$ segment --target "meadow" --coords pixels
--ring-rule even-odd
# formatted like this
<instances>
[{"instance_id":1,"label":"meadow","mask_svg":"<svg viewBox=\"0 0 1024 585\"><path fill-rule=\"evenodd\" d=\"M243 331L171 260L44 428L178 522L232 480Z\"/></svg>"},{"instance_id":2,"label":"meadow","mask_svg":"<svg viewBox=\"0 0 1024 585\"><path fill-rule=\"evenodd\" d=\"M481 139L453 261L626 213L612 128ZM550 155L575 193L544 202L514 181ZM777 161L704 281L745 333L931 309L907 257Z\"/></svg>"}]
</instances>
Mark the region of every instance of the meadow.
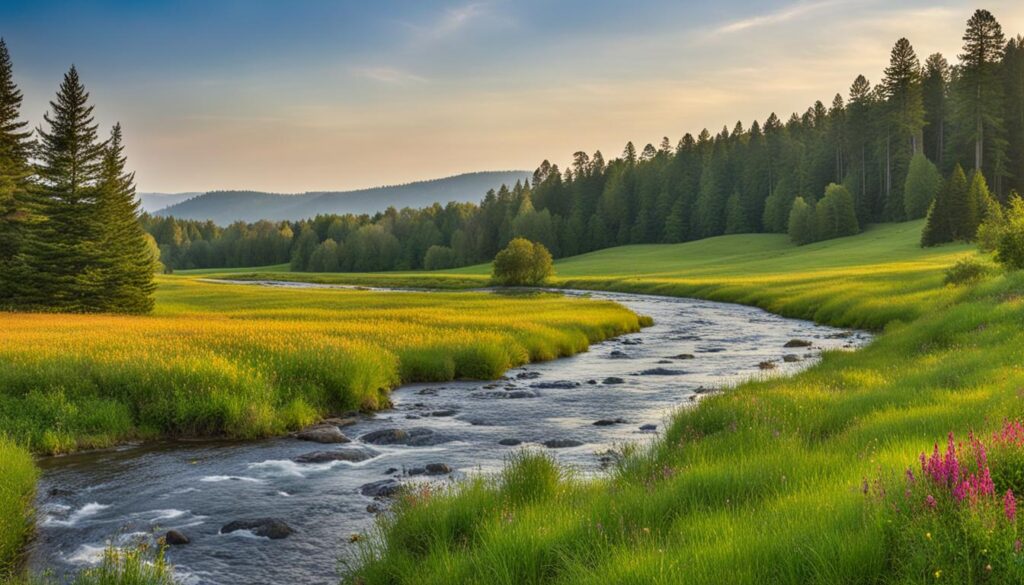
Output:
<instances>
[{"instance_id":1,"label":"meadow","mask_svg":"<svg viewBox=\"0 0 1024 585\"><path fill-rule=\"evenodd\" d=\"M0 481L0 574L14 564L17 551L28 533L32 490L36 473L26 449L36 454L58 454L85 448L100 448L131 440L182 437L254 438L280 434L316 422L328 414L387 407L389 391L402 383L467 378L492 379L513 366L575 354L608 337L638 330L646 320L614 303L566 297L557 294L401 293L316 289L301 290L204 282L196 277L160 277L154 314L141 316L42 314L6 314L0 332L0 458L5 464Z\"/></svg>"},{"instance_id":2,"label":"meadow","mask_svg":"<svg viewBox=\"0 0 1024 585\"><path fill-rule=\"evenodd\" d=\"M997 274L965 287L944 285L944 271L959 258L978 254L962 244L924 250L917 247L921 222L875 227L858 236L795 248L773 235L732 236L673 246L637 246L609 250L558 262L559 285L693 296L758 305L781 314L880 331L876 341L858 353L828 352L820 364L796 376L748 382L675 414L661 439L649 449L633 453L607 480L581 481L543 455L525 453L513 458L500 478L478 478L454 490L419 490L405 495L364 547L346 580L351 583L1019 583L1024 576L1024 557L1015 505L1004 492L1024 493L1022 441L1001 440L1024 414L1024 296L1024 274ZM969 498L934 469L951 451L963 461L962 476L973 482ZM415 283L415 275L390 276L383 280ZM453 279L473 278L474 269L451 275ZM988 461L978 444L990 444Z\"/></svg>"}]
</instances>

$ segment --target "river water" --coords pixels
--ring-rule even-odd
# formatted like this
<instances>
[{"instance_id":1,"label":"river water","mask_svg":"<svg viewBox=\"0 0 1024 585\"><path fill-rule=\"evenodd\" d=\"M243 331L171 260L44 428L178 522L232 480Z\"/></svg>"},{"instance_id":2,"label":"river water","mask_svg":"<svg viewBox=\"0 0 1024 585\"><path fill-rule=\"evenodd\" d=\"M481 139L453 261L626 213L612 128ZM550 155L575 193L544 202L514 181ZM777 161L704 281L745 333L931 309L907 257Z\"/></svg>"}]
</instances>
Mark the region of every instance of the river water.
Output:
<instances>
[{"instance_id":1,"label":"river water","mask_svg":"<svg viewBox=\"0 0 1024 585\"><path fill-rule=\"evenodd\" d=\"M381 480L451 482L470 474L494 473L516 449L545 449L582 475L601 475L607 450L655 438L672 412L712 390L757 376L792 374L818 361L822 349L853 349L870 341L868 333L830 328L803 321L782 318L754 308L689 299L616 293L570 293L614 300L654 319L654 327L592 346L586 354L510 370L503 380L408 385L393 392L394 409L363 417L342 429L352 445L324 445L288 438L243 442L163 442L43 459L38 506L38 536L30 551L30 567L63 575L97 563L107 543L119 545L163 535L170 528L184 533L192 543L169 548L167 555L182 583L198 585L246 583L337 583L340 559L354 552L348 536L372 527L374 514L366 509L376 501L360 492L363 485ZM298 463L294 459L318 451L360 448L367 433L390 429L415 429L416 445L368 444L374 455L369 460ZM232 521L270 516L286 522L295 532L285 539L272 540L244 531L220 534L221 527ZM445 463L452 473L429 475L415 473L429 463ZM784 348L792 338L813 342L810 348ZM553 441L579 445L553 448L543 444ZM762 370L760 362L772 362L774 369Z\"/></svg>"}]
</instances>

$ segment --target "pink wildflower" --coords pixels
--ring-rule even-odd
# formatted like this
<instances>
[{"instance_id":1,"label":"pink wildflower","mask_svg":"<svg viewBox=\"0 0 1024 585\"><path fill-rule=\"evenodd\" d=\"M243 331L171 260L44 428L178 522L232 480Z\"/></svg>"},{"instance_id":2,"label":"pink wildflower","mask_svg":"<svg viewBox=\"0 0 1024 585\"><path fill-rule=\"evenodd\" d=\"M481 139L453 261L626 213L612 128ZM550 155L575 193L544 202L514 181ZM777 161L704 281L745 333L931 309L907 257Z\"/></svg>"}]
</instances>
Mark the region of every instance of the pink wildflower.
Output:
<instances>
[{"instance_id":1,"label":"pink wildflower","mask_svg":"<svg viewBox=\"0 0 1024 585\"><path fill-rule=\"evenodd\" d=\"M1007 520L1011 522L1015 521L1016 511L1016 500L1012 491L1009 488L1006 492L1003 500L1004 510Z\"/></svg>"},{"instance_id":2,"label":"pink wildflower","mask_svg":"<svg viewBox=\"0 0 1024 585\"><path fill-rule=\"evenodd\" d=\"M931 509L935 509L937 505L937 503L934 497L930 494L926 496L925 501L926 505Z\"/></svg>"}]
</instances>

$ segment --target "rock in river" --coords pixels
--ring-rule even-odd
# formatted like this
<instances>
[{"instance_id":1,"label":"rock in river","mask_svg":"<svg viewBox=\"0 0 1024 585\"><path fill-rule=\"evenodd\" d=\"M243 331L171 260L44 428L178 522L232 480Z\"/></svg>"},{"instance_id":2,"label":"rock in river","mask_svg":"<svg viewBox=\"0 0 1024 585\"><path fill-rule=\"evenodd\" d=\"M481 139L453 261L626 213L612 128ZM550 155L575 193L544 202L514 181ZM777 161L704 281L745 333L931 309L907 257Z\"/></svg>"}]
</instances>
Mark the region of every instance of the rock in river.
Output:
<instances>
[{"instance_id":1,"label":"rock in river","mask_svg":"<svg viewBox=\"0 0 1024 585\"><path fill-rule=\"evenodd\" d=\"M578 382L562 380L558 381L542 382L531 384L531 387L541 389L571 389L581 386Z\"/></svg>"},{"instance_id":2,"label":"rock in river","mask_svg":"<svg viewBox=\"0 0 1024 585\"><path fill-rule=\"evenodd\" d=\"M448 439L431 429L423 427L415 427L407 429L383 429L364 434L359 438L364 442L379 445L429 446L446 442Z\"/></svg>"},{"instance_id":3,"label":"rock in river","mask_svg":"<svg viewBox=\"0 0 1024 585\"><path fill-rule=\"evenodd\" d=\"M812 342L806 340L798 339L792 339L782 346L788 348L793 348L808 347L812 346Z\"/></svg>"},{"instance_id":4,"label":"rock in river","mask_svg":"<svg viewBox=\"0 0 1024 585\"><path fill-rule=\"evenodd\" d=\"M641 371L638 375L647 376L660 376L683 375L687 373L686 371L659 367Z\"/></svg>"},{"instance_id":5,"label":"rock in river","mask_svg":"<svg viewBox=\"0 0 1024 585\"><path fill-rule=\"evenodd\" d=\"M614 419L601 419L593 423L594 426L609 426L619 424L625 424L628 422L623 418L616 418Z\"/></svg>"},{"instance_id":6,"label":"rock in river","mask_svg":"<svg viewBox=\"0 0 1024 585\"><path fill-rule=\"evenodd\" d=\"M298 456L293 459L296 463L324 463L336 461L361 462L372 458L378 455L378 451L364 447L358 447L354 446L328 451L318 451Z\"/></svg>"},{"instance_id":7,"label":"rock in river","mask_svg":"<svg viewBox=\"0 0 1024 585\"><path fill-rule=\"evenodd\" d=\"M657 428L657 424L648 424L640 425L639 430L646 432L652 432L656 430Z\"/></svg>"},{"instance_id":8,"label":"rock in river","mask_svg":"<svg viewBox=\"0 0 1024 585\"><path fill-rule=\"evenodd\" d=\"M798 355L792 354L787 354L783 356L783 361L787 363L791 363L800 361L801 359Z\"/></svg>"},{"instance_id":9,"label":"rock in river","mask_svg":"<svg viewBox=\"0 0 1024 585\"><path fill-rule=\"evenodd\" d=\"M445 475L450 473L453 471L451 467L444 463L431 463L423 467L412 468L407 471L407 474L411 476L416 475Z\"/></svg>"},{"instance_id":10,"label":"rock in river","mask_svg":"<svg viewBox=\"0 0 1024 585\"><path fill-rule=\"evenodd\" d=\"M307 441L328 444L349 443L350 439L344 435L336 425L330 424L318 424L300 431L295 435L297 439Z\"/></svg>"},{"instance_id":11,"label":"rock in river","mask_svg":"<svg viewBox=\"0 0 1024 585\"><path fill-rule=\"evenodd\" d=\"M575 447L583 445L581 441L570 439L553 439L543 442L545 447L553 449Z\"/></svg>"},{"instance_id":12,"label":"rock in river","mask_svg":"<svg viewBox=\"0 0 1024 585\"><path fill-rule=\"evenodd\" d=\"M390 497L398 493L402 486L402 484L396 480L392 479L386 479L365 484L360 487L360 493L364 496L376 498L378 497L383 498Z\"/></svg>"},{"instance_id":13,"label":"rock in river","mask_svg":"<svg viewBox=\"0 0 1024 585\"><path fill-rule=\"evenodd\" d=\"M608 385L614 385L621 384L625 383L625 379L618 377L611 376L613 377L607 377L603 380L603 384Z\"/></svg>"},{"instance_id":14,"label":"rock in river","mask_svg":"<svg viewBox=\"0 0 1024 585\"><path fill-rule=\"evenodd\" d=\"M233 521L223 526L220 531L221 534L226 534L242 530L246 530L257 536L265 537L271 539L282 539L294 533L294 530L284 522L278 519L268 517Z\"/></svg>"},{"instance_id":15,"label":"rock in river","mask_svg":"<svg viewBox=\"0 0 1024 585\"><path fill-rule=\"evenodd\" d=\"M523 442L517 439L507 438L499 440L499 444L503 446L517 446Z\"/></svg>"},{"instance_id":16,"label":"rock in river","mask_svg":"<svg viewBox=\"0 0 1024 585\"><path fill-rule=\"evenodd\" d=\"M190 539L182 533L176 530L170 530L165 534L164 540L167 545L185 545L190 543Z\"/></svg>"}]
</instances>

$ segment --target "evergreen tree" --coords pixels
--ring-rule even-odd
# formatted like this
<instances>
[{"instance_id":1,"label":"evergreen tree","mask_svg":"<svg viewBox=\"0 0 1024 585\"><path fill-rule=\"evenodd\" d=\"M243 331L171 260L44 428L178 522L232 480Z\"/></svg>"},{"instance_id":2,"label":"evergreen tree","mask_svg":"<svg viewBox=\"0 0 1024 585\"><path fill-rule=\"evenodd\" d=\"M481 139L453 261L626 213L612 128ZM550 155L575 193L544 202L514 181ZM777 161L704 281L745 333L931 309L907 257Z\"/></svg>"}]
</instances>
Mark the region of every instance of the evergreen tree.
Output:
<instances>
[{"instance_id":1,"label":"evergreen tree","mask_svg":"<svg viewBox=\"0 0 1024 585\"><path fill-rule=\"evenodd\" d=\"M968 215L970 222L964 224L963 239L971 241L975 239L978 227L987 219L988 210L992 207L995 202L991 194L984 176L980 171L973 171L970 178L967 198L968 198L970 211Z\"/></svg>"},{"instance_id":2,"label":"evergreen tree","mask_svg":"<svg viewBox=\"0 0 1024 585\"><path fill-rule=\"evenodd\" d=\"M932 201L942 186L942 176L934 164L922 153L918 153L912 158L906 180L904 191L904 206L906 217L910 219L918 219L926 216Z\"/></svg>"},{"instance_id":3,"label":"evergreen tree","mask_svg":"<svg viewBox=\"0 0 1024 585\"><path fill-rule=\"evenodd\" d=\"M290 263L290 269L293 271L304 271L308 270L310 259L319 242L316 232L309 226L302 227L302 229L295 243L292 247L293 250Z\"/></svg>"},{"instance_id":4,"label":"evergreen tree","mask_svg":"<svg viewBox=\"0 0 1024 585\"><path fill-rule=\"evenodd\" d=\"M887 100L885 151L886 170L885 179L885 217L890 220L900 220L903 214L903 186L911 157L919 150L922 139L921 132L924 125L924 110L920 82L920 64L912 46L906 38L900 38L893 49L889 66L885 70L882 89Z\"/></svg>"},{"instance_id":5,"label":"evergreen tree","mask_svg":"<svg viewBox=\"0 0 1024 585\"><path fill-rule=\"evenodd\" d=\"M76 69L72 67L64 77L55 101L49 102L52 110L43 116L50 130L36 129L40 140L37 173L40 181L38 206L40 216L45 218L34 232L28 243L33 249L27 286L38 304L51 309L82 312L102 310L108 306L104 300L104 268L108 265L103 248L104 228L98 208L98 180L103 166L104 146L97 138L97 126L93 120L89 96L80 80Z\"/></svg>"},{"instance_id":6,"label":"evergreen tree","mask_svg":"<svg viewBox=\"0 0 1024 585\"><path fill-rule=\"evenodd\" d=\"M124 149L120 124L116 124L113 128L109 139L105 144L97 185L97 210L103 229L101 247L103 254L103 307L96 307L110 312L143 313L152 311L155 286L153 279L154 266L146 241L146 235L139 221L139 200L135 197L134 174L126 171Z\"/></svg>"},{"instance_id":7,"label":"evergreen tree","mask_svg":"<svg viewBox=\"0 0 1024 585\"><path fill-rule=\"evenodd\" d=\"M922 101L924 109L923 154L941 168L945 159L945 137L946 139L948 89L951 74L948 62L939 52L929 56L925 64L922 86Z\"/></svg>"},{"instance_id":8,"label":"evergreen tree","mask_svg":"<svg viewBox=\"0 0 1024 585\"><path fill-rule=\"evenodd\" d=\"M1000 25L989 11L978 9L969 20L963 39L964 43L957 84L955 110L959 141L957 146L969 148L974 170L981 170L996 180L997 188L1006 172L1006 146L1003 123L1003 87L998 77L999 61L1003 54L1005 39Z\"/></svg>"},{"instance_id":9,"label":"evergreen tree","mask_svg":"<svg viewBox=\"0 0 1024 585\"><path fill-rule=\"evenodd\" d=\"M968 240L973 238L978 224L974 207L969 197L969 186L963 169L958 163L931 206L922 236L922 246L932 246L958 240Z\"/></svg>"},{"instance_id":10,"label":"evergreen tree","mask_svg":"<svg viewBox=\"0 0 1024 585\"><path fill-rule=\"evenodd\" d=\"M31 133L25 130L28 123L20 120L20 108L23 96L13 82L13 68L5 42L0 38L0 308L14 307L23 305L29 295L22 287L29 269L25 257L29 250L24 249L33 218L30 197L32 185L30 180L32 173L29 158L33 145L30 139Z\"/></svg>"}]
</instances>

